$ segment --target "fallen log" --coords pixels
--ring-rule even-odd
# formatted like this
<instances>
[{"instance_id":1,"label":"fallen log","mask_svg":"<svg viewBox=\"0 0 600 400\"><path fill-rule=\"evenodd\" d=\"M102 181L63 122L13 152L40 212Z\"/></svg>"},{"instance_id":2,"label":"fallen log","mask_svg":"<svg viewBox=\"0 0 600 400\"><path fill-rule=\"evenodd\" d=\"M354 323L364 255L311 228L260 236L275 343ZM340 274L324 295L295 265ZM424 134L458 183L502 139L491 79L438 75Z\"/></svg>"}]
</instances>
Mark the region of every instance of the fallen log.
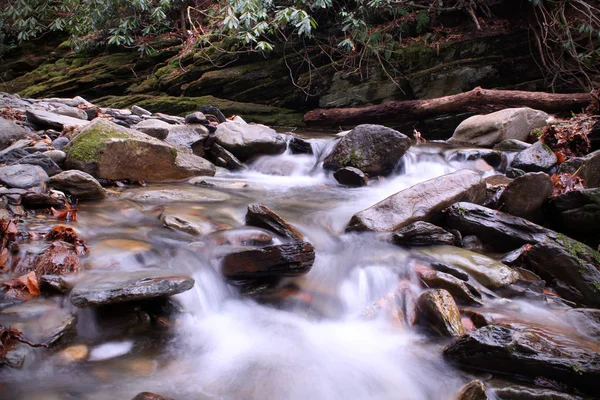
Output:
<instances>
[{"instance_id":1,"label":"fallen log","mask_svg":"<svg viewBox=\"0 0 600 400\"><path fill-rule=\"evenodd\" d=\"M390 122L397 124L401 124L449 114L472 113L487 113L506 108L521 107L528 107L551 113L578 112L590 104L593 98L590 93L558 94L554 93L485 89L478 87L471 91L439 98L419 100L395 101L367 107L357 108L341 108L317 109L307 112L303 118L308 126L335 126Z\"/></svg>"}]
</instances>

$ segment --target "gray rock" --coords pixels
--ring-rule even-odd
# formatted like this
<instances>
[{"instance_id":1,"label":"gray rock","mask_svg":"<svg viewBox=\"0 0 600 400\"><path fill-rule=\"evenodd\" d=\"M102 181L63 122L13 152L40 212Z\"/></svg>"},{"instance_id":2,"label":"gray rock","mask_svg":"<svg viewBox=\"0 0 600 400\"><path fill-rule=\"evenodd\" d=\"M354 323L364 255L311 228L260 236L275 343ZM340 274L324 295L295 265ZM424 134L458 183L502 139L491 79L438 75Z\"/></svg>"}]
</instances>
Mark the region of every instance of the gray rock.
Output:
<instances>
[{"instance_id":1,"label":"gray rock","mask_svg":"<svg viewBox=\"0 0 600 400\"><path fill-rule=\"evenodd\" d=\"M219 202L227 200L231 197L227 194L215 190L200 188L193 190L166 189L162 190L147 190L141 191L133 196L131 200L142 203L159 203L182 202Z\"/></svg>"},{"instance_id":2,"label":"gray rock","mask_svg":"<svg viewBox=\"0 0 600 400\"><path fill-rule=\"evenodd\" d=\"M451 245L455 244L456 239L453 234L433 224L422 221L416 221L397 230L392 236L392 241L398 245L411 246Z\"/></svg>"},{"instance_id":3,"label":"gray rock","mask_svg":"<svg viewBox=\"0 0 600 400\"><path fill-rule=\"evenodd\" d=\"M242 121L227 121L217 125L216 138L216 142L243 162L254 156L264 155L281 154L286 150L286 143L282 136L272 129L264 125L256 124L248 124Z\"/></svg>"},{"instance_id":4,"label":"gray rock","mask_svg":"<svg viewBox=\"0 0 600 400\"><path fill-rule=\"evenodd\" d=\"M443 336L454 337L459 336L465 333L464 327L463 327L459 310L451 294L447 291L443 289L434 289L424 291L418 298L417 302L418 314L418 318L420 322L425 322L434 330Z\"/></svg>"},{"instance_id":5,"label":"gray rock","mask_svg":"<svg viewBox=\"0 0 600 400\"><path fill-rule=\"evenodd\" d=\"M53 111L57 114L74 118L80 119L86 121L88 120L88 115L84 110L74 107L67 106L63 106Z\"/></svg>"},{"instance_id":6,"label":"gray rock","mask_svg":"<svg viewBox=\"0 0 600 400\"><path fill-rule=\"evenodd\" d=\"M193 235L205 235L213 232L216 228L214 224L210 223L203 223L201 224L195 223L174 215L166 215L162 220L165 225L166 226L175 230L179 231Z\"/></svg>"},{"instance_id":7,"label":"gray rock","mask_svg":"<svg viewBox=\"0 0 600 400\"><path fill-rule=\"evenodd\" d=\"M19 160L30 155L31 154L21 148L15 148L5 153L0 155L0 164L4 164L9 165L18 163Z\"/></svg>"},{"instance_id":8,"label":"gray rock","mask_svg":"<svg viewBox=\"0 0 600 400\"><path fill-rule=\"evenodd\" d=\"M477 115L469 118L462 122L456 129L452 137L448 140L450 143L467 144L486 147L491 147L500 142L507 139L516 139L521 141L525 141L533 129L545 127L549 119L549 115L541 111L528 108L511 108L484 115Z\"/></svg>"},{"instance_id":9,"label":"gray rock","mask_svg":"<svg viewBox=\"0 0 600 400\"><path fill-rule=\"evenodd\" d=\"M526 149L532 146L530 143L525 142L515 139L506 139L495 145L492 149L505 152L518 152Z\"/></svg>"},{"instance_id":10,"label":"gray rock","mask_svg":"<svg viewBox=\"0 0 600 400\"><path fill-rule=\"evenodd\" d=\"M21 200L21 204L29 208L48 208L52 207L59 208L63 207L65 203L64 199L54 197L47 194L32 192L28 192L22 196Z\"/></svg>"},{"instance_id":11,"label":"gray rock","mask_svg":"<svg viewBox=\"0 0 600 400\"><path fill-rule=\"evenodd\" d=\"M29 109L26 112L27 121L31 123L39 128L44 129L48 128L62 131L65 126L83 127L89 125L89 121L58 114L46 111Z\"/></svg>"},{"instance_id":12,"label":"gray rock","mask_svg":"<svg viewBox=\"0 0 600 400\"><path fill-rule=\"evenodd\" d=\"M478 172L470 170L460 170L453 173L436 178L413 186L397 193L370 207L354 215L347 226L346 231L366 231L389 232L397 230L413 222L421 220L434 223L441 215L441 211L457 201L483 202L486 194L485 184Z\"/></svg>"},{"instance_id":13,"label":"gray rock","mask_svg":"<svg viewBox=\"0 0 600 400\"><path fill-rule=\"evenodd\" d=\"M404 154L410 147L412 141L405 135L392 129L379 125L366 125L357 126L339 141L331 152L324 160L323 167L334 171L344 167L354 167L371 176L380 175L386 175L392 172Z\"/></svg>"},{"instance_id":14,"label":"gray rock","mask_svg":"<svg viewBox=\"0 0 600 400\"><path fill-rule=\"evenodd\" d=\"M566 161L560 166L559 173L564 173L577 174L584 182L585 187L592 188L600 187L600 149L583 157L572 158Z\"/></svg>"},{"instance_id":15,"label":"gray rock","mask_svg":"<svg viewBox=\"0 0 600 400\"><path fill-rule=\"evenodd\" d=\"M205 124L209 123L204 113L197 111L186 116L185 119L185 123L188 124Z\"/></svg>"},{"instance_id":16,"label":"gray rock","mask_svg":"<svg viewBox=\"0 0 600 400\"><path fill-rule=\"evenodd\" d=\"M541 207L548 199L552 194L554 185L550 177L545 172L538 172L536 173L529 173L517 178L510 182L500 197L500 209L505 212L514 215L526 218L533 216L540 211Z\"/></svg>"},{"instance_id":17,"label":"gray rock","mask_svg":"<svg viewBox=\"0 0 600 400\"><path fill-rule=\"evenodd\" d=\"M58 174L49 179L48 184L49 186L65 192L80 200L101 199L106 197L106 191L94 177L82 171L74 170L69 170Z\"/></svg>"},{"instance_id":18,"label":"gray rock","mask_svg":"<svg viewBox=\"0 0 600 400\"><path fill-rule=\"evenodd\" d=\"M131 109L132 114L139 116L151 116L152 114L151 112L143 108L136 105L133 105Z\"/></svg>"},{"instance_id":19,"label":"gray rock","mask_svg":"<svg viewBox=\"0 0 600 400\"><path fill-rule=\"evenodd\" d=\"M550 148L542 142L538 141L527 149L516 154L511 165L512 168L516 168L528 172L547 171L557 164L558 161L556 156Z\"/></svg>"},{"instance_id":20,"label":"gray rock","mask_svg":"<svg viewBox=\"0 0 600 400\"><path fill-rule=\"evenodd\" d=\"M516 385L512 383L508 386L505 381L499 383L503 386L494 388L492 391L498 400L585 400L585 398L580 396L576 396L572 394L546 388L532 386Z\"/></svg>"},{"instance_id":21,"label":"gray rock","mask_svg":"<svg viewBox=\"0 0 600 400\"><path fill-rule=\"evenodd\" d=\"M295 228L266 206L261 204L253 203L247 206L248 207L245 219L247 225L253 226L265 229L275 233L283 237L299 240L303 240L304 238L302 234Z\"/></svg>"},{"instance_id":22,"label":"gray rock","mask_svg":"<svg viewBox=\"0 0 600 400\"><path fill-rule=\"evenodd\" d=\"M340 184L349 186L358 187L364 186L368 184L368 179L362 171L357 168L351 167L346 167L338 169L334 174L334 177Z\"/></svg>"},{"instance_id":23,"label":"gray rock","mask_svg":"<svg viewBox=\"0 0 600 400\"><path fill-rule=\"evenodd\" d=\"M163 140L169 135L169 130L173 125L158 119L153 118L149 119L146 119L133 126L133 128L157 139Z\"/></svg>"},{"instance_id":24,"label":"gray rock","mask_svg":"<svg viewBox=\"0 0 600 400\"><path fill-rule=\"evenodd\" d=\"M155 113L154 112L153 117L167 123L172 124L184 124L185 122L185 118L177 116L173 116L161 113Z\"/></svg>"},{"instance_id":25,"label":"gray rock","mask_svg":"<svg viewBox=\"0 0 600 400\"><path fill-rule=\"evenodd\" d=\"M194 285L194 279L188 276L175 274L171 271L148 270L128 272L105 272L101 274L92 275L76 284L71 293L71 303L77 307L91 307L124 302L144 300L169 296L190 290Z\"/></svg>"},{"instance_id":26,"label":"gray rock","mask_svg":"<svg viewBox=\"0 0 600 400\"><path fill-rule=\"evenodd\" d=\"M507 168L506 173L506 175L508 178L515 179L526 174L526 172L520 169L514 168Z\"/></svg>"},{"instance_id":27,"label":"gray rock","mask_svg":"<svg viewBox=\"0 0 600 400\"><path fill-rule=\"evenodd\" d=\"M215 142L211 144L208 150L204 149L205 139L197 142L192 145L192 150L195 155L205 158L217 166L225 168L233 171L245 169L245 165L230 152Z\"/></svg>"},{"instance_id":28,"label":"gray rock","mask_svg":"<svg viewBox=\"0 0 600 400\"><path fill-rule=\"evenodd\" d=\"M66 153L60 150L49 150L42 153L47 156L59 166L63 164L66 159Z\"/></svg>"},{"instance_id":29,"label":"gray rock","mask_svg":"<svg viewBox=\"0 0 600 400\"><path fill-rule=\"evenodd\" d=\"M15 123L14 121L3 118L0 117L0 150L3 150L10 146L14 142L26 138L32 135L32 132L29 131Z\"/></svg>"},{"instance_id":30,"label":"gray rock","mask_svg":"<svg viewBox=\"0 0 600 400\"><path fill-rule=\"evenodd\" d=\"M19 160L14 162L8 165L23 164L36 165L42 168L46 172L48 176L53 176L63 171L51 158L44 154L40 153L28 155Z\"/></svg>"},{"instance_id":31,"label":"gray rock","mask_svg":"<svg viewBox=\"0 0 600 400\"><path fill-rule=\"evenodd\" d=\"M169 128L169 132L167 136L164 140L172 146L189 148L194 143L208 136L208 129L202 125L197 124L195 125L171 125Z\"/></svg>"},{"instance_id":32,"label":"gray rock","mask_svg":"<svg viewBox=\"0 0 600 400\"><path fill-rule=\"evenodd\" d=\"M26 151L25 149L29 147L31 143L31 140L27 139L22 139L15 142L8 147L3 150L0 150L0 156L3 156L13 151L17 150L21 150Z\"/></svg>"},{"instance_id":33,"label":"gray rock","mask_svg":"<svg viewBox=\"0 0 600 400\"><path fill-rule=\"evenodd\" d=\"M62 150L69 142L69 139L66 137L57 137L52 143L52 147L53 147L58 150Z\"/></svg>"},{"instance_id":34,"label":"gray rock","mask_svg":"<svg viewBox=\"0 0 600 400\"><path fill-rule=\"evenodd\" d=\"M24 164L17 164L0 168L0 182L8 187L25 189L28 188L41 185L48 180L48 176L42 168L36 165Z\"/></svg>"}]
</instances>

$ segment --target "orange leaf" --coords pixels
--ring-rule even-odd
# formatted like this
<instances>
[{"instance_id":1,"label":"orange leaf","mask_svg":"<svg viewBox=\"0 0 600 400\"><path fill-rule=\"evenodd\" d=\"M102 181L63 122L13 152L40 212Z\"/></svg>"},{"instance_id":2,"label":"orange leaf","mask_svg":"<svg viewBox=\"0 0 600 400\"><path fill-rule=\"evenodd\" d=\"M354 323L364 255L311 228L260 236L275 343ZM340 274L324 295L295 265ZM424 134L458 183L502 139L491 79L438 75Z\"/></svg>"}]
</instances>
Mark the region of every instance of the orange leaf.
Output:
<instances>
[{"instance_id":1,"label":"orange leaf","mask_svg":"<svg viewBox=\"0 0 600 400\"><path fill-rule=\"evenodd\" d=\"M1 284L7 288L6 294L11 297L27 300L30 300L40 295L39 285L38 280L36 274L32 271L27 274L3 283Z\"/></svg>"}]
</instances>

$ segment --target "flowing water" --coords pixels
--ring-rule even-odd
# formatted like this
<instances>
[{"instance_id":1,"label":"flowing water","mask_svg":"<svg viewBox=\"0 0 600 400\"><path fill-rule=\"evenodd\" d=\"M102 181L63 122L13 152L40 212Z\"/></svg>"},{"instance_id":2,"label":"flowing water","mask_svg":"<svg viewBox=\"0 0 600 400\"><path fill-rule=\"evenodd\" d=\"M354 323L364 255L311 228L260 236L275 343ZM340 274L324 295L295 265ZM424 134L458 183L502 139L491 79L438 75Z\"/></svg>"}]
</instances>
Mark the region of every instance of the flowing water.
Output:
<instances>
[{"instance_id":1,"label":"flowing water","mask_svg":"<svg viewBox=\"0 0 600 400\"><path fill-rule=\"evenodd\" d=\"M195 288L175 297L182 312L165 321L169 329L123 333L116 329L132 321L108 322L89 309L78 310L77 336L65 339L68 345L86 344L90 352L85 362L65 362L57 351L34 350L21 370L0 370L0 396L13 399L129 399L140 391L150 391L180 399L329 399L451 399L469 378L445 362L440 353L447 342L387 318L364 318L364 310L400 285L416 296L421 290L413 268L411 252L383 241L373 234L343 234L344 228L352 214L414 184L463 168L482 168L477 162L451 162L448 151L435 145L412 146L395 173L364 188L344 188L321 168L320 161L336 141L332 138L311 139L315 155L282 155L259 158L243 172L232 173L223 170L205 180L228 188L204 188L185 183L128 187L104 201L80 204L77 222L73 224L92 250L86 264L96 270L135 270L151 266L165 267L194 276ZM311 271L303 277L286 279L278 284L281 289L259 301L240 295L240 288L227 284L209 259L210 247L189 245L205 239L165 228L159 217L172 214L208 227L243 227L247 204L254 202L264 203L302 231L316 249L316 259ZM501 299L488 299L485 308L511 311L512 318L531 319L560 329L573 330L575 323L556 316L542 301L512 301L509 308ZM175 191L189 201L150 201L143 194L162 189ZM47 230L51 224L41 219L31 230ZM61 307L72 309L70 302L56 298Z\"/></svg>"}]
</instances>

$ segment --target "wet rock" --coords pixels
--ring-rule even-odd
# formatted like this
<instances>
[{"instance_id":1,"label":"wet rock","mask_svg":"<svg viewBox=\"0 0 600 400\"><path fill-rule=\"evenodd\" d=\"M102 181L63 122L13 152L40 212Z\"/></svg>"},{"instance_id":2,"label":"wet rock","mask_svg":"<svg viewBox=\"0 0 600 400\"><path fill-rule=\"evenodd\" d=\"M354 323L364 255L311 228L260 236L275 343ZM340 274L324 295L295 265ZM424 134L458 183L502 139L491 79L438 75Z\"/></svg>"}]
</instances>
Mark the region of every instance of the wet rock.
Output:
<instances>
[{"instance_id":1,"label":"wet rock","mask_svg":"<svg viewBox=\"0 0 600 400\"><path fill-rule=\"evenodd\" d=\"M31 123L40 129L54 129L60 131L62 131L64 127L84 127L89 125L89 121L62 115L46 111L29 109L26 112L27 121Z\"/></svg>"},{"instance_id":2,"label":"wet rock","mask_svg":"<svg viewBox=\"0 0 600 400\"><path fill-rule=\"evenodd\" d=\"M531 269L553 285L559 295L566 299L580 304L596 307L600 306L600 253L583 244L551 230L530 222L524 219L469 203L457 203L450 207L447 214L447 224L463 233L474 234L481 238L486 244L500 251L507 251L526 244L531 244L524 257L527 268Z\"/></svg>"},{"instance_id":3,"label":"wet rock","mask_svg":"<svg viewBox=\"0 0 600 400\"><path fill-rule=\"evenodd\" d=\"M576 174L583 180L585 187L590 188L600 187L600 149L583 157L578 157L569 159L560 165L559 173L565 173Z\"/></svg>"},{"instance_id":4,"label":"wet rock","mask_svg":"<svg viewBox=\"0 0 600 400\"><path fill-rule=\"evenodd\" d=\"M233 171L245 169L245 165L230 152L218 144L213 142L208 149L204 148L204 139L192 144L192 150L195 155L205 158L217 166L225 168Z\"/></svg>"},{"instance_id":5,"label":"wet rock","mask_svg":"<svg viewBox=\"0 0 600 400\"><path fill-rule=\"evenodd\" d=\"M392 241L398 245L407 246L421 246L440 245L444 244L449 245L454 245L456 239L455 239L454 235L439 227L430 223L422 221L416 221L394 232L392 236Z\"/></svg>"},{"instance_id":6,"label":"wet rock","mask_svg":"<svg viewBox=\"0 0 600 400\"><path fill-rule=\"evenodd\" d=\"M404 154L410 147L412 141L405 135L392 129L379 125L366 124L357 126L340 140L329 155L324 159L323 168L335 171L345 167L354 167L371 176L382 175L387 175L392 172Z\"/></svg>"},{"instance_id":7,"label":"wet rock","mask_svg":"<svg viewBox=\"0 0 600 400\"><path fill-rule=\"evenodd\" d=\"M519 276L513 269L489 257L460 248L449 246L436 246L428 248L418 248L418 252L425 255L438 262L458 269L466 273L481 284L489 288L499 288L507 286L517 281Z\"/></svg>"},{"instance_id":8,"label":"wet rock","mask_svg":"<svg viewBox=\"0 0 600 400\"><path fill-rule=\"evenodd\" d=\"M29 208L35 209L36 208L48 208L52 207L59 208L63 207L65 203L65 199L63 198L54 197L50 195L42 193L31 192L27 192L22 196L21 200L21 204Z\"/></svg>"},{"instance_id":9,"label":"wet rock","mask_svg":"<svg viewBox=\"0 0 600 400\"><path fill-rule=\"evenodd\" d=\"M91 307L109 304L150 299L174 295L191 289L195 283L191 277L184 275L178 275L170 271L150 270L128 272L106 272L102 274L91 275L76 284L71 293L71 302L77 307Z\"/></svg>"},{"instance_id":10,"label":"wet rock","mask_svg":"<svg viewBox=\"0 0 600 400\"><path fill-rule=\"evenodd\" d=\"M292 239L300 240L304 239L303 235L295 228L274 212L265 205L254 203L248 205L248 208L245 219L247 225L262 228L275 233L280 236Z\"/></svg>"},{"instance_id":11,"label":"wet rock","mask_svg":"<svg viewBox=\"0 0 600 400\"><path fill-rule=\"evenodd\" d=\"M68 347L58 353L59 356L62 360L70 362L82 361L86 359L89 353L89 349L86 345L80 344L82 345L76 345Z\"/></svg>"},{"instance_id":12,"label":"wet rock","mask_svg":"<svg viewBox=\"0 0 600 400\"><path fill-rule=\"evenodd\" d=\"M284 138L274 130L264 125L258 124L249 124L239 121L228 121L220 123L217 128L216 135L216 143L230 152L241 161L243 162L254 156L280 154L284 152L287 148Z\"/></svg>"},{"instance_id":13,"label":"wet rock","mask_svg":"<svg viewBox=\"0 0 600 400\"><path fill-rule=\"evenodd\" d=\"M190 148L194 143L206 137L209 133L207 128L202 125L197 124L195 125L171 125L167 137L163 140L172 145L178 147Z\"/></svg>"},{"instance_id":14,"label":"wet rock","mask_svg":"<svg viewBox=\"0 0 600 400\"><path fill-rule=\"evenodd\" d=\"M487 395L484 383L478 380L473 380L462 387L462 388L456 398L456 400L488 400L489 398Z\"/></svg>"},{"instance_id":15,"label":"wet rock","mask_svg":"<svg viewBox=\"0 0 600 400\"><path fill-rule=\"evenodd\" d=\"M557 164L557 157L549 147L540 141L538 141L529 148L516 154L511 164L511 168L516 168L528 172L532 172L547 171Z\"/></svg>"},{"instance_id":16,"label":"wet rock","mask_svg":"<svg viewBox=\"0 0 600 400\"><path fill-rule=\"evenodd\" d=\"M422 271L418 271L419 277L425 286L429 288L442 289L446 290L458 301L468 305L482 305L481 294L475 287L460 279L452 275L440 271L430 270L426 270Z\"/></svg>"},{"instance_id":17,"label":"wet rock","mask_svg":"<svg viewBox=\"0 0 600 400\"><path fill-rule=\"evenodd\" d=\"M442 210L458 201L471 201L476 203L481 202L485 199L485 184L478 173L470 170L460 170L453 173L436 178L413 186L397 193L370 207L354 215L347 226L346 231L395 231L413 222L421 220L434 223L440 218Z\"/></svg>"},{"instance_id":18,"label":"wet rock","mask_svg":"<svg viewBox=\"0 0 600 400\"><path fill-rule=\"evenodd\" d=\"M84 110L74 107L66 106L62 106L53 111L55 112L54 113L61 115L70 117L75 118L86 121L88 120L88 115Z\"/></svg>"},{"instance_id":19,"label":"wet rock","mask_svg":"<svg viewBox=\"0 0 600 400\"><path fill-rule=\"evenodd\" d=\"M62 150L69 142L70 140L66 137L59 137L52 141L52 147L53 147L58 150Z\"/></svg>"},{"instance_id":20,"label":"wet rock","mask_svg":"<svg viewBox=\"0 0 600 400\"><path fill-rule=\"evenodd\" d=\"M460 162L482 160L495 169L502 170L506 167L506 157L500 151L487 149L461 149L453 152L447 157L448 161L456 161Z\"/></svg>"},{"instance_id":21,"label":"wet rock","mask_svg":"<svg viewBox=\"0 0 600 400\"><path fill-rule=\"evenodd\" d=\"M506 139L494 145L493 149L496 150L506 152L518 152L526 149L532 146L531 144L526 142L515 139Z\"/></svg>"},{"instance_id":22,"label":"wet rock","mask_svg":"<svg viewBox=\"0 0 600 400\"><path fill-rule=\"evenodd\" d=\"M516 139L521 141L525 141L533 129L545 127L550 117L545 112L528 108L510 108L485 115L477 115L464 120L456 129L453 135L448 141L451 143L464 143L479 146L490 147L504 140L511 139Z\"/></svg>"},{"instance_id":23,"label":"wet rock","mask_svg":"<svg viewBox=\"0 0 600 400\"><path fill-rule=\"evenodd\" d=\"M45 171L48 176L53 176L63 171L51 158L44 154L37 153L35 154L28 155L13 163L16 164L23 164L36 165L40 167Z\"/></svg>"},{"instance_id":24,"label":"wet rock","mask_svg":"<svg viewBox=\"0 0 600 400\"><path fill-rule=\"evenodd\" d=\"M600 339L600 309L582 308L566 309L567 317L574 321L573 325L577 327L578 330L586 335L595 339Z\"/></svg>"},{"instance_id":25,"label":"wet rock","mask_svg":"<svg viewBox=\"0 0 600 400\"><path fill-rule=\"evenodd\" d=\"M592 189L576 190L562 194L551 201L550 205L553 215L552 221L564 232L572 233L578 236L585 236L585 234L596 234L600 233L600 188L594 188Z\"/></svg>"},{"instance_id":26,"label":"wet rock","mask_svg":"<svg viewBox=\"0 0 600 400\"><path fill-rule=\"evenodd\" d=\"M206 106L201 106L198 110L198 111L203 113L207 116L212 116L218 123L222 123L227 121L226 117L224 115L217 107L209 105L204 105Z\"/></svg>"},{"instance_id":27,"label":"wet rock","mask_svg":"<svg viewBox=\"0 0 600 400\"><path fill-rule=\"evenodd\" d=\"M65 276L46 274L39 277L40 290L44 293L67 293L71 290L73 285L70 279L65 279Z\"/></svg>"},{"instance_id":28,"label":"wet rock","mask_svg":"<svg viewBox=\"0 0 600 400\"><path fill-rule=\"evenodd\" d=\"M214 232L205 238L205 242L219 246L227 245L240 246L263 246L273 244L274 238L272 234L269 231L262 229L248 227L227 229ZM229 252L225 249L225 253Z\"/></svg>"},{"instance_id":29,"label":"wet rock","mask_svg":"<svg viewBox=\"0 0 600 400\"><path fill-rule=\"evenodd\" d=\"M462 324L459 310L451 294L447 291L443 289L434 289L424 291L418 298L417 302L418 312L418 317L419 321L426 322L435 330L443 336L448 336L450 337L463 335L465 331Z\"/></svg>"},{"instance_id":30,"label":"wet rock","mask_svg":"<svg viewBox=\"0 0 600 400\"><path fill-rule=\"evenodd\" d=\"M493 393L498 400L584 400L584 398L567 393L565 393L550 389L537 387L532 387L520 385L510 384L511 385L493 389Z\"/></svg>"},{"instance_id":31,"label":"wet rock","mask_svg":"<svg viewBox=\"0 0 600 400\"><path fill-rule=\"evenodd\" d=\"M173 215L168 215L163 218L163 222L166 226L175 230L187 233L193 235L204 235L212 232L217 228L214 224L208 221L200 224L189 221L177 216Z\"/></svg>"},{"instance_id":32,"label":"wet rock","mask_svg":"<svg viewBox=\"0 0 600 400\"><path fill-rule=\"evenodd\" d=\"M554 185L550 177L546 173L540 172L535 173L528 173L513 180L506 188L500 197L499 201L501 210L507 213L525 218L533 216L540 211L541 207L548 199L552 193Z\"/></svg>"},{"instance_id":33,"label":"wet rock","mask_svg":"<svg viewBox=\"0 0 600 400\"><path fill-rule=\"evenodd\" d=\"M352 167L346 167L338 169L334 174L334 177L340 184L349 186L358 187L364 186L368 184L368 179L362 171L356 168Z\"/></svg>"},{"instance_id":34,"label":"wet rock","mask_svg":"<svg viewBox=\"0 0 600 400\"><path fill-rule=\"evenodd\" d=\"M106 192L97 180L89 174L76 170L69 170L56 175L49 179L48 184L49 186L68 193L74 197L81 200L101 199L106 197Z\"/></svg>"},{"instance_id":35,"label":"wet rock","mask_svg":"<svg viewBox=\"0 0 600 400\"><path fill-rule=\"evenodd\" d=\"M53 161L59 166L63 164L66 159L66 153L60 150L49 150L42 153L48 157Z\"/></svg>"},{"instance_id":36,"label":"wet rock","mask_svg":"<svg viewBox=\"0 0 600 400\"><path fill-rule=\"evenodd\" d=\"M163 190L149 190L141 191L131 197L131 200L142 203L157 203L180 202L218 202L227 200L231 197L228 194L214 190L201 188L193 188L194 190L165 189Z\"/></svg>"},{"instance_id":37,"label":"wet rock","mask_svg":"<svg viewBox=\"0 0 600 400\"><path fill-rule=\"evenodd\" d=\"M165 397L154 393L148 392L141 392L132 398L132 400L175 400L169 397Z\"/></svg>"},{"instance_id":38,"label":"wet rock","mask_svg":"<svg viewBox=\"0 0 600 400\"><path fill-rule=\"evenodd\" d=\"M152 114L151 112L143 108L136 105L133 105L131 108L131 113L138 116L151 116Z\"/></svg>"},{"instance_id":39,"label":"wet rock","mask_svg":"<svg viewBox=\"0 0 600 400\"><path fill-rule=\"evenodd\" d=\"M185 123L188 124L208 124L208 121L204 113L197 111L186 116L185 119Z\"/></svg>"},{"instance_id":40,"label":"wet rock","mask_svg":"<svg viewBox=\"0 0 600 400\"><path fill-rule=\"evenodd\" d=\"M13 121L0 117L0 150L3 150L10 146L14 142L26 138L32 135L32 132L29 131L20 126Z\"/></svg>"},{"instance_id":41,"label":"wet rock","mask_svg":"<svg viewBox=\"0 0 600 400\"><path fill-rule=\"evenodd\" d=\"M146 119L133 126L133 129L140 131L148 135L163 141L168 135L170 129L173 125L170 124L161 120L152 118L153 119Z\"/></svg>"},{"instance_id":42,"label":"wet rock","mask_svg":"<svg viewBox=\"0 0 600 400\"><path fill-rule=\"evenodd\" d=\"M296 136L292 136L289 142L289 148L292 154L313 154L312 146L308 141Z\"/></svg>"},{"instance_id":43,"label":"wet rock","mask_svg":"<svg viewBox=\"0 0 600 400\"><path fill-rule=\"evenodd\" d=\"M515 179L521 176L525 175L526 172L520 169L514 168L507 168L506 173L506 175L508 178Z\"/></svg>"},{"instance_id":44,"label":"wet rock","mask_svg":"<svg viewBox=\"0 0 600 400\"><path fill-rule=\"evenodd\" d=\"M149 181L159 181L183 179L200 175L214 176L216 167L205 159L180 151L166 143L150 136L134 130L121 127L103 119L97 119L79 133L72 141L68 150L65 164L68 168L81 170L99 178L115 180L123 179Z\"/></svg>"},{"instance_id":45,"label":"wet rock","mask_svg":"<svg viewBox=\"0 0 600 400\"><path fill-rule=\"evenodd\" d=\"M311 244L301 241L267 246L260 248L252 247L232 248L229 253L224 256L221 261L221 270L224 276L229 279L250 279L272 277L279 277L298 276L307 273L311 268L314 262L315 255L314 248Z\"/></svg>"},{"instance_id":46,"label":"wet rock","mask_svg":"<svg viewBox=\"0 0 600 400\"><path fill-rule=\"evenodd\" d=\"M444 350L444 356L451 361L460 365L470 368L528 377L532 379L543 378L562 383L592 395L597 394L597 382L600 377L600 354L589 347L555 333L543 331L539 329L525 328L516 329L491 325L479 329L458 339Z\"/></svg>"},{"instance_id":47,"label":"wet rock","mask_svg":"<svg viewBox=\"0 0 600 400\"><path fill-rule=\"evenodd\" d=\"M25 189L28 188L41 185L48 180L48 175L42 168L36 165L24 164L15 164L10 166L0 167L0 182L8 187Z\"/></svg>"},{"instance_id":48,"label":"wet rock","mask_svg":"<svg viewBox=\"0 0 600 400\"><path fill-rule=\"evenodd\" d=\"M200 177L189 179L188 183L197 186L209 188L213 188L229 190L235 190L242 189L250 187L248 183L241 181L222 181L210 180L204 179Z\"/></svg>"}]
</instances>

